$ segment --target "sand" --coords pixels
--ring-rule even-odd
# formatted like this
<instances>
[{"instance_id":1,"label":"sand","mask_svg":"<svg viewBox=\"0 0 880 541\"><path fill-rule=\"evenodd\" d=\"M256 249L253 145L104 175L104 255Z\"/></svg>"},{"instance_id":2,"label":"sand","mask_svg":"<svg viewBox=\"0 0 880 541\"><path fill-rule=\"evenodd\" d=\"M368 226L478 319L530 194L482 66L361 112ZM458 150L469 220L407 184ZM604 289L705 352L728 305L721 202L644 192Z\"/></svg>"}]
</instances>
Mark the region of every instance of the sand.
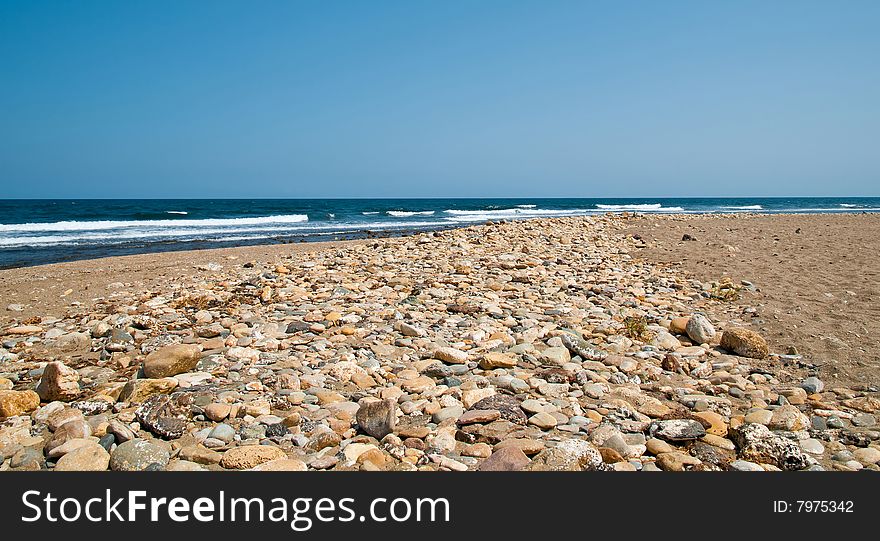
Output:
<instances>
[{"instance_id":1,"label":"sand","mask_svg":"<svg viewBox=\"0 0 880 541\"><path fill-rule=\"evenodd\" d=\"M758 309L758 317L745 319L766 338L774 351L785 352L791 345L803 356L805 365L815 365L822 379L842 385L880 385L880 225L880 214L820 215L749 215L671 217L653 216L630 219L621 230L641 236L648 244L647 248L634 252L634 256L655 263L670 264L702 281L717 280L727 275L736 283L746 279L757 287L755 292L744 291L741 299L731 304L731 313L741 312L742 307L753 306ZM791 371L800 375L811 368L792 364ZM684 234L692 235L696 241L681 241Z\"/></svg>"}]
</instances>

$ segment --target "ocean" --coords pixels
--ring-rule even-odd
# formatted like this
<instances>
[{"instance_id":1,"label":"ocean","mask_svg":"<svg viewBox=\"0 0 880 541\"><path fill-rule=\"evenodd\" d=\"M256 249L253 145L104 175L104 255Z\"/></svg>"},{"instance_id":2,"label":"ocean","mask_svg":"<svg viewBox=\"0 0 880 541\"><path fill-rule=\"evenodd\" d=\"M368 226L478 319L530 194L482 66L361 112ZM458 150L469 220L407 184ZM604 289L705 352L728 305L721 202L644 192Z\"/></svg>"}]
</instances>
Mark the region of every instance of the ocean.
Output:
<instances>
[{"instance_id":1,"label":"ocean","mask_svg":"<svg viewBox=\"0 0 880 541\"><path fill-rule=\"evenodd\" d=\"M651 199L578 198L528 199L239 199L184 200L164 199L138 200L0 200L0 269L117 255L260 244L352 239L373 236L390 236L476 224L490 220L511 220L528 218L590 215L625 211L645 213L835 213L880 212L880 198L657 198Z\"/></svg>"}]
</instances>

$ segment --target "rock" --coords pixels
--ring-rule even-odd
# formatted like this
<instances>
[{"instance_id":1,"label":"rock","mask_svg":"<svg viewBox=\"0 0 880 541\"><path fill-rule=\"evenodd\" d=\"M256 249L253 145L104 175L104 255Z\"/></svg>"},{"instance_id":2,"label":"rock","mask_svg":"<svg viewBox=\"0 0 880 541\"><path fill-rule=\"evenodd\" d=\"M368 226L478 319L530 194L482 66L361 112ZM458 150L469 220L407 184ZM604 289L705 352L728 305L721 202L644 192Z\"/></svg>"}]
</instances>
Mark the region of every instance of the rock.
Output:
<instances>
[{"instance_id":1,"label":"rock","mask_svg":"<svg viewBox=\"0 0 880 541\"><path fill-rule=\"evenodd\" d=\"M88 352L91 348L91 338L89 334L78 332L73 332L58 337L52 345L55 350L63 353Z\"/></svg>"},{"instance_id":2,"label":"rock","mask_svg":"<svg viewBox=\"0 0 880 541\"><path fill-rule=\"evenodd\" d=\"M92 440L87 438L72 438L67 440L63 443L53 448L46 453L48 458L58 458L64 456L64 455L85 445L96 443Z\"/></svg>"},{"instance_id":3,"label":"rock","mask_svg":"<svg viewBox=\"0 0 880 541\"><path fill-rule=\"evenodd\" d=\"M501 418L501 412L498 410L485 410L473 409L466 412L461 416L459 418L457 422L460 426L472 424L479 424L491 422Z\"/></svg>"},{"instance_id":4,"label":"rock","mask_svg":"<svg viewBox=\"0 0 880 541\"><path fill-rule=\"evenodd\" d=\"M187 372L195 368L201 356L201 348L194 344L172 344L161 348L147 355L143 363L143 370L147 378L154 379L165 378Z\"/></svg>"},{"instance_id":5,"label":"rock","mask_svg":"<svg viewBox=\"0 0 880 541\"><path fill-rule=\"evenodd\" d=\"M860 413L852 417L852 425L859 427L871 427L876 425L877 421L875 415L867 413Z\"/></svg>"},{"instance_id":6,"label":"rock","mask_svg":"<svg viewBox=\"0 0 880 541\"><path fill-rule=\"evenodd\" d=\"M110 455L110 468L114 471L144 471L148 469L162 469L168 464L170 457L168 451L157 445L141 439L136 439L120 444Z\"/></svg>"},{"instance_id":7,"label":"rock","mask_svg":"<svg viewBox=\"0 0 880 541\"><path fill-rule=\"evenodd\" d=\"M798 444L774 434L766 426L759 424L744 424L730 430L730 437L738 449L738 455L741 459L762 464L769 464L784 470L798 470L806 468L809 464L806 456Z\"/></svg>"},{"instance_id":8,"label":"rock","mask_svg":"<svg viewBox=\"0 0 880 541\"><path fill-rule=\"evenodd\" d=\"M141 403L158 394L167 394L176 388L178 384L176 380L172 378L163 378L161 379L137 379L129 381L123 388L119 397L120 401L125 401L133 403Z\"/></svg>"},{"instance_id":9,"label":"rock","mask_svg":"<svg viewBox=\"0 0 880 541\"><path fill-rule=\"evenodd\" d=\"M808 377L801 383L801 387L805 390L807 394L815 394L820 393L824 390L825 386L823 382L819 378L815 377Z\"/></svg>"},{"instance_id":10,"label":"rock","mask_svg":"<svg viewBox=\"0 0 880 541\"><path fill-rule=\"evenodd\" d=\"M654 455L658 455L664 453L670 453L675 452L675 448L674 448L666 442L662 440L655 438L651 438L646 441L646 448L648 452Z\"/></svg>"},{"instance_id":11,"label":"rock","mask_svg":"<svg viewBox=\"0 0 880 541\"><path fill-rule=\"evenodd\" d=\"M434 350L434 358L450 364L466 364L468 360L468 353L451 347L442 347Z\"/></svg>"},{"instance_id":12,"label":"rock","mask_svg":"<svg viewBox=\"0 0 880 541\"><path fill-rule=\"evenodd\" d=\"M870 447L856 449L852 454L854 459L863 465L866 466L880 463L880 449L871 447Z\"/></svg>"},{"instance_id":13,"label":"rock","mask_svg":"<svg viewBox=\"0 0 880 541\"><path fill-rule=\"evenodd\" d=\"M484 354L479 363L480 368L487 370L502 368L504 369L517 367L517 361L515 357L503 353L493 352L489 352Z\"/></svg>"},{"instance_id":14,"label":"rock","mask_svg":"<svg viewBox=\"0 0 880 541\"><path fill-rule=\"evenodd\" d=\"M650 343L654 346L662 350L673 351L681 347L681 344L677 338L668 332L662 330L656 332Z\"/></svg>"},{"instance_id":15,"label":"rock","mask_svg":"<svg viewBox=\"0 0 880 541\"><path fill-rule=\"evenodd\" d=\"M669 441L678 441L693 440L701 438L706 435L706 431L702 424L694 420L688 419L676 419L657 422L652 428L652 436Z\"/></svg>"},{"instance_id":16,"label":"rock","mask_svg":"<svg viewBox=\"0 0 880 541\"><path fill-rule=\"evenodd\" d=\"M689 467L695 466L701 464L700 460L688 454L676 451L674 452L662 453L657 456L657 464L659 468L665 471L684 471Z\"/></svg>"},{"instance_id":17,"label":"rock","mask_svg":"<svg viewBox=\"0 0 880 541\"><path fill-rule=\"evenodd\" d=\"M32 411L39 407L40 403L40 398L36 392L29 390L22 391L0 390L0 417L11 417L21 415Z\"/></svg>"},{"instance_id":18,"label":"rock","mask_svg":"<svg viewBox=\"0 0 880 541\"><path fill-rule=\"evenodd\" d=\"M307 467L305 463L297 459L283 458L285 459L277 459L268 461L252 468L250 471L307 471Z\"/></svg>"},{"instance_id":19,"label":"rock","mask_svg":"<svg viewBox=\"0 0 880 541\"><path fill-rule=\"evenodd\" d=\"M697 344L709 343L715 337L715 330L713 326L706 316L700 313L695 313L689 319L685 330L687 335Z\"/></svg>"},{"instance_id":20,"label":"rock","mask_svg":"<svg viewBox=\"0 0 880 541\"><path fill-rule=\"evenodd\" d=\"M470 389L463 391L461 401L466 409L470 409L474 407L476 403L477 403L496 394L495 390L487 387L488 388L476 389Z\"/></svg>"},{"instance_id":21,"label":"rock","mask_svg":"<svg viewBox=\"0 0 880 541\"><path fill-rule=\"evenodd\" d=\"M497 410L500 414L500 418L516 424L526 424L527 418L520 405L520 403L515 397L504 394L496 394L482 399L471 405L474 410Z\"/></svg>"},{"instance_id":22,"label":"rock","mask_svg":"<svg viewBox=\"0 0 880 541\"><path fill-rule=\"evenodd\" d=\"M722 334L721 343L721 347L738 355L744 357L759 359L763 359L767 357L769 353L769 348L765 340L757 333L748 329L740 328L728 328Z\"/></svg>"},{"instance_id":23,"label":"rock","mask_svg":"<svg viewBox=\"0 0 880 541\"><path fill-rule=\"evenodd\" d=\"M789 405L779 407L773 411L770 421L767 425L770 429L775 430L798 431L806 429L810 426L809 418L804 415L796 406Z\"/></svg>"},{"instance_id":24,"label":"rock","mask_svg":"<svg viewBox=\"0 0 880 541\"><path fill-rule=\"evenodd\" d=\"M168 465L165 469L165 471L208 471L203 467L198 464L184 460L175 460L170 461Z\"/></svg>"},{"instance_id":25,"label":"rock","mask_svg":"<svg viewBox=\"0 0 880 541\"><path fill-rule=\"evenodd\" d=\"M423 337L427 335L426 331L413 325L411 325L402 321L395 322L394 329L396 330L405 336L412 337Z\"/></svg>"},{"instance_id":26,"label":"rock","mask_svg":"<svg viewBox=\"0 0 880 541\"><path fill-rule=\"evenodd\" d=\"M721 437L727 436L728 428L726 421L719 413L708 411L694 413L695 416L708 422L711 426L706 429L706 433Z\"/></svg>"},{"instance_id":27,"label":"rock","mask_svg":"<svg viewBox=\"0 0 880 541\"><path fill-rule=\"evenodd\" d=\"M521 471L530 463L530 459L518 448L514 446L509 446L496 449L491 456L482 462L477 469L480 471Z\"/></svg>"},{"instance_id":28,"label":"rock","mask_svg":"<svg viewBox=\"0 0 880 541\"><path fill-rule=\"evenodd\" d=\"M773 417L773 412L769 410L759 409L750 412L745 416L744 421L746 423L752 423L757 424L768 425L771 421Z\"/></svg>"},{"instance_id":29,"label":"rock","mask_svg":"<svg viewBox=\"0 0 880 541\"><path fill-rule=\"evenodd\" d=\"M555 447L545 449L536 455L526 469L532 471L592 471L600 468L603 463L601 453L594 445L584 440L569 439L561 442Z\"/></svg>"},{"instance_id":30,"label":"rock","mask_svg":"<svg viewBox=\"0 0 880 541\"><path fill-rule=\"evenodd\" d=\"M557 419L551 414L544 412L539 412L528 419L529 423L543 430L549 430L555 427L558 423Z\"/></svg>"},{"instance_id":31,"label":"rock","mask_svg":"<svg viewBox=\"0 0 880 541\"><path fill-rule=\"evenodd\" d=\"M396 413L397 409L396 401L391 399L381 400L382 401L366 402L362 403L358 409L356 415L357 422L362 431L377 439L381 439L394 431L397 419Z\"/></svg>"},{"instance_id":32,"label":"rock","mask_svg":"<svg viewBox=\"0 0 880 541\"><path fill-rule=\"evenodd\" d=\"M599 361L603 360L608 356L607 352L598 349L592 346L585 340L569 333L564 333L559 336L563 346L569 349L572 354L577 355L586 360Z\"/></svg>"},{"instance_id":33,"label":"rock","mask_svg":"<svg viewBox=\"0 0 880 541\"><path fill-rule=\"evenodd\" d=\"M538 353L538 359L541 364L555 366L563 366L571 361L571 355L568 349L564 347L548 347Z\"/></svg>"},{"instance_id":34,"label":"rock","mask_svg":"<svg viewBox=\"0 0 880 541\"><path fill-rule=\"evenodd\" d=\"M247 445L249 446L236 447L225 452L220 462L220 466L226 469L244 470L253 468L269 461L288 458L286 453L278 447L262 445Z\"/></svg>"},{"instance_id":35,"label":"rock","mask_svg":"<svg viewBox=\"0 0 880 541\"><path fill-rule=\"evenodd\" d=\"M213 403L205 407L205 416L212 421L217 422L223 421L230 415L232 408L229 404Z\"/></svg>"},{"instance_id":36,"label":"rock","mask_svg":"<svg viewBox=\"0 0 880 541\"><path fill-rule=\"evenodd\" d=\"M79 378L79 373L68 367L61 362L57 361L51 361L45 366L43 373L36 388L36 392L43 401L68 401L77 397L80 393Z\"/></svg>"},{"instance_id":37,"label":"rock","mask_svg":"<svg viewBox=\"0 0 880 541\"><path fill-rule=\"evenodd\" d=\"M669 327L669 332L677 334L686 334L687 325L690 319L689 317L679 317L671 320Z\"/></svg>"},{"instance_id":38,"label":"rock","mask_svg":"<svg viewBox=\"0 0 880 541\"><path fill-rule=\"evenodd\" d=\"M63 455L56 464L54 469L57 471L103 471L107 470L111 458L109 453L100 445L96 443L89 442Z\"/></svg>"},{"instance_id":39,"label":"rock","mask_svg":"<svg viewBox=\"0 0 880 541\"><path fill-rule=\"evenodd\" d=\"M817 455L821 455L825 452L825 448L823 444L818 440L814 438L810 438L800 441L799 443L802 449L807 453Z\"/></svg>"},{"instance_id":40,"label":"rock","mask_svg":"<svg viewBox=\"0 0 880 541\"><path fill-rule=\"evenodd\" d=\"M181 448L178 454L178 458L184 461L204 465L209 465L218 464L222 458L222 454L216 451L207 448L202 445L192 445Z\"/></svg>"},{"instance_id":41,"label":"rock","mask_svg":"<svg viewBox=\"0 0 880 541\"><path fill-rule=\"evenodd\" d=\"M71 440L79 438L83 439L91 436L92 432L89 424L82 420L71 420L57 429L45 445L44 449L48 456L55 448L60 446Z\"/></svg>"}]
</instances>

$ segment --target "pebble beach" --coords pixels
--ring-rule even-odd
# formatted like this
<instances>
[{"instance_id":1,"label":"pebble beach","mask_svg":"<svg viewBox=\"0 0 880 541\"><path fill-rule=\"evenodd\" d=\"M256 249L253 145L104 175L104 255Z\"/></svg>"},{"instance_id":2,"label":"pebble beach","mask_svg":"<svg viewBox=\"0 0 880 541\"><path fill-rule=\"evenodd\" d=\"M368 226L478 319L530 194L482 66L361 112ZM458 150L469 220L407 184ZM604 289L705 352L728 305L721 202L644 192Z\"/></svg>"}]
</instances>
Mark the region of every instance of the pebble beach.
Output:
<instances>
[{"instance_id":1,"label":"pebble beach","mask_svg":"<svg viewBox=\"0 0 880 541\"><path fill-rule=\"evenodd\" d=\"M613 471L673 471L880 470L880 377L877 285L880 215L641 215L625 214L493 222L402 237L294 245L255 246L117 257L0 271L0 470L112 470Z\"/></svg>"}]
</instances>

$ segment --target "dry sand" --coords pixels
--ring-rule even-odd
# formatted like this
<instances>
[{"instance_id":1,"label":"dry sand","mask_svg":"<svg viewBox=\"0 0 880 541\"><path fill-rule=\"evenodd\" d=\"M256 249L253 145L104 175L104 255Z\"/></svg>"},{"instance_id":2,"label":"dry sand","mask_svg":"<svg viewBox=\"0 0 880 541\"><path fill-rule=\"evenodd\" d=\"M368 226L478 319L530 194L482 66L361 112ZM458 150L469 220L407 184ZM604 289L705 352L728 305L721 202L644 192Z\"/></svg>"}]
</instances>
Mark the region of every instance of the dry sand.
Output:
<instances>
[{"instance_id":1,"label":"dry sand","mask_svg":"<svg viewBox=\"0 0 880 541\"><path fill-rule=\"evenodd\" d=\"M732 303L731 313L742 312L742 307L753 306L759 310L754 318L743 318L769 341L772 350L784 353L792 345L804 358L804 363L815 365L822 380L843 385L878 385L880 379L880 214L835 215L748 215L670 217L656 216L634 218L626 223L624 232L640 235L649 246L632 254L648 261L675 265L702 281L717 280L727 275L736 283L746 280L754 284L758 291L744 291L740 300ZM795 363L791 368L795 374L811 370ZM696 241L681 241L684 234L690 234Z\"/></svg>"}]
</instances>

